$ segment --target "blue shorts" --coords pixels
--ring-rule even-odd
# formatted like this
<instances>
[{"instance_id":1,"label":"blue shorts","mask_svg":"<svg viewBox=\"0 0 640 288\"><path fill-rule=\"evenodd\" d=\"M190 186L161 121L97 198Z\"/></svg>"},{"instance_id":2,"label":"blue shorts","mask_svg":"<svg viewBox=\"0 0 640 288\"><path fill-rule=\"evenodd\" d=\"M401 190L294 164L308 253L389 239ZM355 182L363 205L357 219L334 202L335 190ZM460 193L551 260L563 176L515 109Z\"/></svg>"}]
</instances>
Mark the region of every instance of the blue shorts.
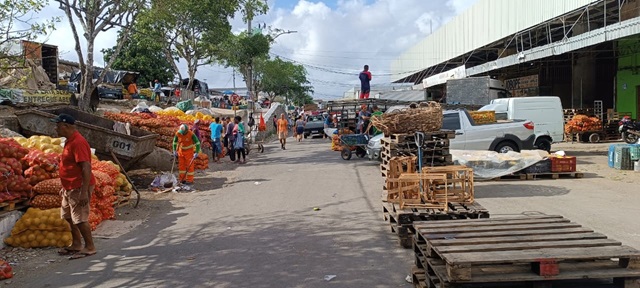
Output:
<instances>
[{"instance_id":1,"label":"blue shorts","mask_svg":"<svg viewBox=\"0 0 640 288\"><path fill-rule=\"evenodd\" d=\"M215 153L218 154L222 153L222 146L221 141L218 137L217 139L212 139L212 148Z\"/></svg>"},{"instance_id":2,"label":"blue shorts","mask_svg":"<svg viewBox=\"0 0 640 288\"><path fill-rule=\"evenodd\" d=\"M297 134L300 135L304 133L304 127L300 126L299 125L296 129Z\"/></svg>"}]
</instances>

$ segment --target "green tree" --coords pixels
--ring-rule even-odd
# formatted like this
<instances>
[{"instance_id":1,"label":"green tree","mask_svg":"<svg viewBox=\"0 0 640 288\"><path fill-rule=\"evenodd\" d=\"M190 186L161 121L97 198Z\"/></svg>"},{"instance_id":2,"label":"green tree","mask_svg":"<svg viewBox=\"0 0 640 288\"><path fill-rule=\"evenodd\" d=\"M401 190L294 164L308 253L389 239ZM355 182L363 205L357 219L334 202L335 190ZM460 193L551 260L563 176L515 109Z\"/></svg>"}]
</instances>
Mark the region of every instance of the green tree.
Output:
<instances>
[{"instance_id":1,"label":"green tree","mask_svg":"<svg viewBox=\"0 0 640 288\"><path fill-rule=\"evenodd\" d=\"M313 88L307 78L307 71L302 65L298 65L291 62L282 60L278 57L275 58L257 61L254 68L256 77L256 83L259 90L267 93L272 99L278 96L284 97L286 104L291 104L300 105L312 103L313 98L309 95L313 92Z\"/></svg>"},{"instance_id":2,"label":"green tree","mask_svg":"<svg viewBox=\"0 0 640 288\"><path fill-rule=\"evenodd\" d=\"M132 32L132 27L136 20L140 11L144 10L145 0L55 0L60 3L60 8L66 13L75 43L75 49L78 56L82 78L78 100L78 107L82 110L87 111L94 110L98 106L97 92L97 86L101 84L105 75L119 55ZM113 29L119 29L120 37L109 62L105 63L103 70L95 81L92 76L94 71L94 48L96 38L102 33ZM81 34L87 43L83 53L82 44L80 38ZM82 30L78 29L76 22L81 26Z\"/></svg>"},{"instance_id":3,"label":"green tree","mask_svg":"<svg viewBox=\"0 0 640 288\"><path fill-rule=\"evenodd\" d=\"M233 35L226 40L219 48L217 55L218 62L227 67L235 67L241 74L249 91L259 91L255 75L254 76L253 87L249 87L250 83L248 80L250 76L254 61L267 60L271 41L269 37L259 33L250 34L246 32L244 32L237 35Z\"/></svg>"},{"instance_id":4,"label":"green tree","mask_svg":"<svg viewBox=\"0 0 640 288\"><path fill-rule=\"evenodd\" d=\"M163 52L163 46L149 37L145 34L140 32L134 32L131 36L128 42L124 45L120 54L113 63L112 68L118 70L122 70L140 72L140 76L137 82L143 85L153 82L156 79L163 83L168 83L172 81L176 72L171 64L166 58ZM101 50L104 54L104 61L109 62L117 46Z\"/></svg>"},{"instance_id":5,"label":"green tree","mask_svg":"<svg viewBox=\"0 0 640 288\"><path fill-rule=\"evenodd\" d=\"M240 9L238 0L152 0L152 8L143 15L142 20L145 33L163 46L162 51L167 61L171 63L181 80L182 76L176 64L183 59L186 63L189 82L187 87L191 87L199 67L213 63L216 58L216 53L219 49L219 45L232 35L229 19L234 16L235 12Z\"/></svg>"}]
</instances>

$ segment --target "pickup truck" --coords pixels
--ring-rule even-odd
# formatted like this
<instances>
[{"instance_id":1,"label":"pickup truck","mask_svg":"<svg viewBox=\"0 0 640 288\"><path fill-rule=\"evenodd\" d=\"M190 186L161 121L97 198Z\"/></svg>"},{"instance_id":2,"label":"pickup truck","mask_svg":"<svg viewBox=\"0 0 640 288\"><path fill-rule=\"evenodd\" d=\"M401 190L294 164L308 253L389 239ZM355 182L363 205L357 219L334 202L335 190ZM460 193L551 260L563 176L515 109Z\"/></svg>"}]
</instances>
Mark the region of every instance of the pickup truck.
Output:
<instances>
[{"instance_id":1,"label":"pickup truck","mask_svg":"<svg viewBox=\"0 0 640 288\"><path fill-rule=\"evenodd\" d=\"M454 130L456 135L450 142L450 148L457 150L486 150L504 153L511 151L517 151L534 149L535 134L534 133L534 123L526 120L515 120L500 122L493 124L489 124L477 125L466 110L449 110L443 112L443 130ZM381 140L384 135L377 135L370 140L367 147L367 151L370 159L380 159Z\"/></svg>"},{"instance_id":2,"label":"pickup truck","mask_svg":"<svg viewBox=\"0 0 640 288\"><path fill-rule=\"evenodd\" d=\"M306 119L306 124L304 130L304 137L305 139L310 136L312 137L315 136L323 136L324 134L324 119L322 115L317 115L313 116L308 116Z\"/></svg>"}]
</instances>

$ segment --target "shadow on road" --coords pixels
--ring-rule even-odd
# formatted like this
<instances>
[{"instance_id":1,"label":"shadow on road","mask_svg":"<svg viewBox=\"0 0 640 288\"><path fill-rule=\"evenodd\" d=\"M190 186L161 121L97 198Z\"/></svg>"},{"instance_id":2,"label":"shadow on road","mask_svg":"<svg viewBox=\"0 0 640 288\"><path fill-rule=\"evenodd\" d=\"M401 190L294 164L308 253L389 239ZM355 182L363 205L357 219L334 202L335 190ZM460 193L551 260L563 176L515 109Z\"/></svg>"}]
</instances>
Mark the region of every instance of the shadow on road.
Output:
<instances>
[{"instance_id":1,"label":"shadow on road","mask_svg":"<svg viewBox=\"0 0 640 288\"><path fill-rule=\"evenodd\" d=\"M108 282L120 287L325 287L329 284L340 287L373 287L370 283L380 283L383 288L394 282L393 287L408 287L404 279L411 263L407 262L405 253L399 253L392 242L393 234L380 233L381 227L370 227L370 212L348 213L342 219L325 212L305 209L257 216L223 217L202 224L172 231L171 235L163 234L163 229L175 224L185 213L173 213L154 221L156 233L148 235L150 229L145 229L145 237L131 237L122 250L99 253L90 263L70 262L77 269L73 275L64 275L61 283L53 279L48 280L63 285L67 282L84 287L95 287L117 278L117 282ZM407 267L398 267L403 273L389 267L389 263L405 262ZM323 279L325 275L337 275L330 283Z\"/></svg>"},{"instance_id":2,"label":"shadow on road","mask_svg":"<svg viewBox=\"0 0 640 288\"><path fill-rule=\"evenodd\" d=\"M568 194L571 190L561 187L537 185L530 185L522 184L522 181L516 181L509 184L504 182L493 184L483 185L475 187L475 197L479 199L486 198L502 198L525 197L548 197L559 196Z\"/></svg>"}]
</instances>

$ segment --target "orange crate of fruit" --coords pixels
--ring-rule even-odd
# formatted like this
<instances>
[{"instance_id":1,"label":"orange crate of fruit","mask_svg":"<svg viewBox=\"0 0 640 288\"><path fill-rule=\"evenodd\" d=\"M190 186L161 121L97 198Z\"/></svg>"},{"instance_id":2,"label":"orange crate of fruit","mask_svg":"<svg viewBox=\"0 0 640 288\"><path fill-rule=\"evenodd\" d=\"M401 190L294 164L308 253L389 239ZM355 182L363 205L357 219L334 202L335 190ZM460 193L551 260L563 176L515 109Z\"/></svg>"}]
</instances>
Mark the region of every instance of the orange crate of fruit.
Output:
<instances>
[{"instance_id":1,"label":"orange crate of fruit","mask_svg":"<svg viewBox=\"0 0 640 288\"><path fill-rule=\"evenodd\" d=\"M563 157L551 157L551 172L575 172L576 170L577 159L573 156L565 156Z\"/></svg>"},{"instance_id":2,"label":"orange crate of fruit","mask_svg":"<svg viewBox=\"0 0 640 288\"><path fill-rule=\"evenodd\" d=\"M472 118L477 125L487 124L496 122L496 118L495 111L470 111L469 113Z\"/></svg>"}]
</instances>

